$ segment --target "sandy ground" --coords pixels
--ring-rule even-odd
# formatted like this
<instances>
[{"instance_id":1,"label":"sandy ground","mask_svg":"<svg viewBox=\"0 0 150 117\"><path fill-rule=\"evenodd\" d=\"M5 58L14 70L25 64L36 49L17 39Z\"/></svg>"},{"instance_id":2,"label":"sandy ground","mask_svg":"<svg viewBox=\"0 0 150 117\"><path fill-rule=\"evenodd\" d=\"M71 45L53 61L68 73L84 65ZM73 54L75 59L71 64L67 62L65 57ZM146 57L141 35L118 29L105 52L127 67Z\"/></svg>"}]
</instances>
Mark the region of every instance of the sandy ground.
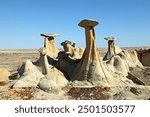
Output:
<instances>
[{"instance_id":1,"label":"sandy ground","mask_svg":"<svg viewBox=\"0 0 150 117\"><path fill-rule=\"evenodd\" d=\"M18 50L0 50L0 68L7 68L11 74L12 73L13 73L18 69L20 65L28 59L32 59L30 60L35 61L39 56L38 50L34 49L22 50L24 49L20 50L22 49Z\"/></svg>"}]
</instances>

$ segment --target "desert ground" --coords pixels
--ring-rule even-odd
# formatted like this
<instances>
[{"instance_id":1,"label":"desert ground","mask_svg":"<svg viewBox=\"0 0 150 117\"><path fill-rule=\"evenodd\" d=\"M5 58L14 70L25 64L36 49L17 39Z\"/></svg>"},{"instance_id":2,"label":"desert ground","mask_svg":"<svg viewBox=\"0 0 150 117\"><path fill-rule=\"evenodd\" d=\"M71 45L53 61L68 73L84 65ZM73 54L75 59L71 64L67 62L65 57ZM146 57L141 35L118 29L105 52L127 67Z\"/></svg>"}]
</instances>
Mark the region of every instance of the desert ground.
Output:
<instances>
[{"instance_id":1,"label":"desert ground","mask_svg":"<svg viewBox=\"0 0 150 117\"><path fill-rule=\"evenodd\" d=\"M113 94L111 93L116 91L116 87L110 89L110 87L87 87L89 88L82 87L84 88L78 87L73 87L70 85L64 87L60 90L55 89L51 92L46 92L42 90L38 87L18 88L12 88L12 85L16 82L18 69L27 59L31 59L32 61L36 61L39 57L40 55L38 51L38 49L12 49L8 50L4 49L5 50L0 50L0 68L7 68L11 75L9 77L10 81L0 82L0 99L3 100L12 100L17 99L22 100L47 99L78 99L76 100L85 99L124 99L149 99L150 95L145 95L150 92L149 88L144 87L148 89L144 90L143 88L137 87L139 88L125 86L127 87L117 87L120 88L120 92L117 92ZM123 47L122 50L132 51L136 49L145 48L150 48L150 47ZM102 58L106 53L107 51L107 48L99 48L100 54ZM150 79L150 69L148 66L145 72L149 74L148 78ZM125 92L129 94L121 93ZM124 95L128 95L129 96L124 96ZM137 74L136 72L135 75ZM136 98L133 97L135 96Z\"/></svg>"}]
</instances>

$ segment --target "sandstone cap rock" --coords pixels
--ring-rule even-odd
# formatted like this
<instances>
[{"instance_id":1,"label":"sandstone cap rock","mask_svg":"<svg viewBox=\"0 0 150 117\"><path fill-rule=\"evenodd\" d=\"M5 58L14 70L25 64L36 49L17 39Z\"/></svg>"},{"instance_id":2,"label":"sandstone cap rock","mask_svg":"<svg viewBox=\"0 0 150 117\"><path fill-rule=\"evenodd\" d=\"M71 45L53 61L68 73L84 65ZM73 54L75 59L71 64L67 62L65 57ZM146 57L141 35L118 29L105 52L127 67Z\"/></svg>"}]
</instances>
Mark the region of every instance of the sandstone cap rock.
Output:
<instances>
[{"instance_id":1,"label":"sandstone cap rock","mask_svg":"<svg viewBox=\"0 0 150 117\"><path fill-rule=\"evenodd\" d=\"M46 33L42 33L41 36L48 37L55 37L60 35L58 34L54 34Z\"/></svg>"},{"instance_id":2,"label":"sandstone cap rock","mask_svg":"<svg viewBox=\"0 0 150 117\"><path fill-rule=\"evenodd\" d=\"M105 37L104 39L109 41L113 41L116 40L115 37L111 36L112 37Z\"/></svg>"},{"instance_id":3,"label":"sandstone cap rock","mask_svg":"<svg viewBox=\"0 0 150 117\"><path fill-rule=\"evenodd\" d=\"M94 27L99 24L98 21L93 20L89 19L83 19L85 20L81 20L81 21L78 25L82 27Z\"/></svg>"},{"instance_id":4,"label":"sandstone cap rock","mask_svg":"<svg viewBox=\"0 0 150 117\"><path fill-rule=\"evenodd\" d=\"M68 40L65 40L65 41L60 44L62 45L66 43L67 44L72 44L72 42Z\"/></svg>"}]
</instances>

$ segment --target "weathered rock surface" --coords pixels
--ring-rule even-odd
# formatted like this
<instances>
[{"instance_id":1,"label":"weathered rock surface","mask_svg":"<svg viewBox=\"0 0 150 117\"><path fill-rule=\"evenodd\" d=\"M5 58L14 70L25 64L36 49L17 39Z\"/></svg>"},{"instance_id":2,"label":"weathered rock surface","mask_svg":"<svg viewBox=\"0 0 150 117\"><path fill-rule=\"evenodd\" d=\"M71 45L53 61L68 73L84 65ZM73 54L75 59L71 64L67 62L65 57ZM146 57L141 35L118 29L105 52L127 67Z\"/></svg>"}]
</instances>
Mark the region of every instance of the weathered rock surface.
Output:
<instances>
[{"instance_id":1,"label":"weathered rock surface","mask_svg":"<svg viewBox=\"0 0 150 117\"><path fill-rule=\"evenodd\" d=\"M54 38L55 37L59 35L57 34L42 34L40 35L45 37L44 42L44 46L46 49L48 57L49 56L53 58L56 58L58 55L58 49L55 43Z\"/></svg>"},{"instance_id":2,"label":"weathered rock surface","mask_svg":"<svg viewBox=\"0 0 150 117\"><path fill-rule=\"evenodd\" d=\"M107 60L112 59L110 58L117 54L121 52L122 51L121 48L115 46L115 37L106 37L103 39L108 40L108 50L106 54L103 59L103 60Z\"/></svg>"},{"instance_id":3,"label":"weathered rock surface","mask_svg":"<svg viewBox=\"0 0 150 117\"><path fill-rule=\"evenodd\" d=\"M40 79L45 77L37 68L37 67L32 64L31 60L27 60L22 66L19 70L19 73L20 77L18 81L14 84L13 88L22 87L36 87L40 81Z\"/></svg>"},{"instance_id":4,"label":"weathered rock surface","mask_svg":"<svg viewBox=\"0 0 150 117\"><path fill-rule=\"evenodd\" d=\"M8 70L5 68L0 68L0 81L8 81L9 79L10 74Z\"/></svg>"},{"instance_id":5,"label":"weathered rock surface","mask_svg":"<svg viewBox=\"0 0 150 117\"><path fill-rule=\"evenodd\" d=\"M87 80L100 81L102 85L103 84L107 84L107 82L105 78L105 74L103 70L102 63L99 58L98 54L96 50L96 40L94 26L95 26L99 23L96 21L90 20L84 19L86 20L82 20L79 24L79 26L83 27L85 28L86 42L86 47L83 55L80 62L74 71L71 77L72 80L78 80L82 81L83 80Z\"/></svg>"},{"instance_id":6,"label":"weathered rock surface","mask_svg":"<svg viewBox=\"0 0 150 117\"><path fill-rule=\"evenodd\" d=\"M109 68L110 69L114 72L122 73L124 76L127 76L129 71L129 67L126 62L122 59L121 58L120 56L116 55L112 57L111 57L109 61L108 60L107 65Z\"/></svg>"},{"instance_id":7,"label":"weathered rock surface","mask_svg":"<svg viewBox=\"0 0 150 117\"><path fill-rule=\"evenodd\" d=\"M40 57L36 63L33 64L37 65L37 67L41 69L41 72L45 75L45 79L42 79L39 83L38 85L41 89L49 91L48 90L54 89L52 88L65 87L63 86L67 85L68 82L63 73L54 66L50 64L53 64L54 60L50 59L50 63L48 60L49 56L47 56L47 52L46 48L42 48L38 51L40 52Z\"/></svg>"},{"instance_id":8,"label":"weathered rock surface","mask_svg":"<svg viewBox=\"0 0 150 117\"><path fill-rule=\"evenodd\" d=\"M60 51L59 53L58 50L57 46L55 45L54 38L57 34L41 34L41 36L45 36L44 47L39 49L40 56L37 61L32 63L31 60L28 60L20 67L20 69L18 70L18 77L17 79L14 79L13 78L8 81L7 81L8 76L7 76L7 72L0 72L0 75L3 75L2 73L4 73L4 76L7 76L7 78L4 81L0 82L0 99L149 99L150 95L149 92L150 92L150 68L149 67L144 67L139 60L137 56L137 52L135 51L129 53L128 51L123 50L121 48L115 45L115 42L114 42L115 38L114 37L108 37L105 39L108 40L108 51L104 58L105 61L102 61L102 57L99 55L100 52L98 52L96 47L96 34L94 28L96 25L98 25L98 22L93 20L88 20L88 19L83 20L79 23L79 26L84 27L85 28L85 35L86 35L86 47L84 52L84 54L81 48L77 47L76 44L69 41L64 41L61 45L63 45L64 48L64 51ZM143 52L142 55L139 55L143 57ZM16 74L16 72L12 72ZM1 80L1 77L0 77L0 80ZM11 76L13 77L14 75Z\"/></svg>"},{"instance_id":9,"label":"weathered rock surface","mask_svg":"<svg viewBox=\"0 0 150 117\"><path fill-rule=\"evenodd\" d=\"M66 40L60 44L63 46L64 50L66 53L67 54L73 58L76 59L80 59L82 57L84 50L83 48L80 48L76 46L76 44L71 42L67 40Z\"/></svg>"},{"instance_id":10,"label":"weathered rock surface","mask_svg":"<svg viewBox=\"0 0 150 117\"><path fill-rule=\"evenodd\" d=\"M80 26L85 28L86 42L86 47L83 55L78 65L73 72L72 77L71 75L71 80L76 80L83 81L85 80L91 82L93 85L98 86L109 86L126 85L134 85L134 84L131 80L127 79L124 75L117 74L116 75L115 70L113 70L106 65L104 65L101 59L99 54L97 53L96 46L96 36L94 28L98 23L97 21L89 20L83 20L79 23L79 27ZM122 65L123 62L118 58L116 57L114 61L113 59L112 65L119 63L121 63L121 66L116 66L117 71ZM125 68L125 73L127 76L127 71L124 64L124 68L120 69L123 71Z\"/></svg>"}]
</instances>

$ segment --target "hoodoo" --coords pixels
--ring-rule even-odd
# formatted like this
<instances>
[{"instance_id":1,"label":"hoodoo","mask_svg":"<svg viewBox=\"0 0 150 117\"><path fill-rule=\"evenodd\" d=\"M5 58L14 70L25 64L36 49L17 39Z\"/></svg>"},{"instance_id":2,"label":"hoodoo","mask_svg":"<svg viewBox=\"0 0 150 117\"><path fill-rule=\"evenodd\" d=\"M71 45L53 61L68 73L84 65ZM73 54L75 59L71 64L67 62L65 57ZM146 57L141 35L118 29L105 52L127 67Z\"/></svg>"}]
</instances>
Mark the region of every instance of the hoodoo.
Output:
<instances>
[{"instance_id":1,"label":"hoodoo","mask_svg":"<svg viewBox=\"0 0 150 117\"><path fill-rule=\"evenodd\" d=\"M54 38L55 37L59 35L57 34L42 34L40 35L45 37L44 42L44 46L46 49L48 57L49 56L53 58L56 58L58 55L58 49L55 43Z\"/></svg>"},{"instance_id":2,"label":"hoodoo","mask_svg":"<svg viewBox=\"0 0 150 117\"><path fill-rule=\"evenodd\" d=\"M108 40L108 51L104 57L103 60L108 60L115 55L121 52L123 50L121 48L115 45L115 39L116 41L115 37L106 37L103 39Z\"/></svg>"},{"instance_id":3,"label":"hoodoo","mask_svg":"<svg viewBox=\"0 0 150 117\"><path fill-rule=\"evenodd\" d=\"M96 36L94 28L98 23L97 21L89 20L85 19L80 22L79 25L80 26L84 28L85 28L86 42L86 47L83 55L80 62L74 71L72 76L71 77L72 80L76 80L83 81L83 80L92 81L92 82L94 81L98 82L96 83L104 84L107 83L105 70L102 62L100 58L100 56L97 52L96 47ZM96 81L100 81L101 82L99 82Z\"/></svg>"}]
</instances>

